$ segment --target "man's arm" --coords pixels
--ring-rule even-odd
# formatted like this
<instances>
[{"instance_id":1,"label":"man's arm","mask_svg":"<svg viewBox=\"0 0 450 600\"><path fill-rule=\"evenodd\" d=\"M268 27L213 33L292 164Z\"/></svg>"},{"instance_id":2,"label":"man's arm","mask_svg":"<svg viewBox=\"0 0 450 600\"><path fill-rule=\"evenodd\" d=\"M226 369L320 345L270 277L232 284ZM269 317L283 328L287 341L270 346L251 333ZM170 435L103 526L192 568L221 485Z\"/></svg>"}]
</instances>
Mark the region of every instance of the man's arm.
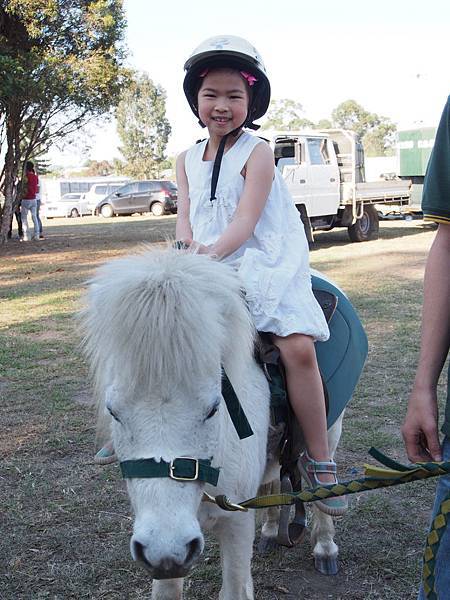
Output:
<instances>
[{"instance_id":1,"label":"man's arm","mask_svg":"<svg viewBox=\"0 0 450 600\"><path fill-rule=\"evenodd\" d=\"M441 460L441 454L438 431L437 383L449 350L450 340L450 224L440 224L429 254L425 270L421 344L419 361L413 389L410 396L407 413L402 429L402 433L409 459L414 462L434 460Z\"/></svg>"}]
</instances>

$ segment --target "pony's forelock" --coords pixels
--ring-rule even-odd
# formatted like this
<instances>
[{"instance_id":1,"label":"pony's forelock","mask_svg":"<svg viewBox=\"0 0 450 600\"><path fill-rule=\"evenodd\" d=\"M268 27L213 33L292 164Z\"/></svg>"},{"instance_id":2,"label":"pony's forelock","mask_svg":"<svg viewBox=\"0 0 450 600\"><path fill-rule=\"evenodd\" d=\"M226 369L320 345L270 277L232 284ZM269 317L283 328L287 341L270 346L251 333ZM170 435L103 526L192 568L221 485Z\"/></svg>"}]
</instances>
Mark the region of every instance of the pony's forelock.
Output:
<instances>
[{"instance_id":1,"label":"pony's forelock","mask_svg":"<svg viewBox=\"0 0 450 600\"><path fill-rule=\"evenodd\" d=\"M99 269L91 281L85 296L85 307L80 314L80 323L84 336L83 346L91 367L96 387L100 416L104 413L103 406L104 391L114 378L118 380L132 393L160 389L170 393L171 387L191 387L195 381L215 374L223 359L224 352L233 351L235 360L246 363L251 356L254 332L250 317L243 301L238 276L229 266L213 261L210 257L170 250L147 250L139 254L111 261Z\"/></svg>"}]
</instances>

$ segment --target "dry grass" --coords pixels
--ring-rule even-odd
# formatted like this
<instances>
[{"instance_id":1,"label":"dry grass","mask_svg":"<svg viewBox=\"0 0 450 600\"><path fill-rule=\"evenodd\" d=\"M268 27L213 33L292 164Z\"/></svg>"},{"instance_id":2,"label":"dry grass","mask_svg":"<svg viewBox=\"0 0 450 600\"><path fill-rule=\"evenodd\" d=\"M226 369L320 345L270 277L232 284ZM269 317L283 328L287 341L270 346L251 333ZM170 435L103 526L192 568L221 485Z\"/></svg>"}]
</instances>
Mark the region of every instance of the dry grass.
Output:
<instances>
[{"instance_id":1,"label":"dry grass","mask_svg":"<svg viewBox=\"0 0 450 600\"><path fill-rule=\"evenodd\" d=\"M12 240L0 260L0 361L1 365L0 498L2 533L0 540L0 597L5 600L86 598L110 600L148 598L150 587L146 574L130 561L128 547L131 522L127 496L115 465L101 469L92 463L94 435L86 368L77 351L72 319L84 282L99 263L132 250L141 244L163 242L174 233L174 217L156 219L148 216L107 220L95 219L57 220L47 223L45 242L22 244ZM420 221L382 223L380 240L364 244L348 244L345 232L320 233L311 255L312 265L327 274L346 290L364 321L370 339L370 355L360 386L347 412L344 434L338 458L342 476L349 479L366 460L366 449L373 444L394 457L405 459L399 432L417 356L423 266L434 232ZM418 483L354 497L347 517L336 525L341 555L341 571L334 579L318 575L312 568L309 543L293 550L281 550L267 558L255 557L254 572L258 600L293 599L414 599L420 575L420 561L432 496L433 483ZM217 598L220 581L218 548L211 540L206 557L187 580L187 599Z\"/></svg>"}]
</instances>

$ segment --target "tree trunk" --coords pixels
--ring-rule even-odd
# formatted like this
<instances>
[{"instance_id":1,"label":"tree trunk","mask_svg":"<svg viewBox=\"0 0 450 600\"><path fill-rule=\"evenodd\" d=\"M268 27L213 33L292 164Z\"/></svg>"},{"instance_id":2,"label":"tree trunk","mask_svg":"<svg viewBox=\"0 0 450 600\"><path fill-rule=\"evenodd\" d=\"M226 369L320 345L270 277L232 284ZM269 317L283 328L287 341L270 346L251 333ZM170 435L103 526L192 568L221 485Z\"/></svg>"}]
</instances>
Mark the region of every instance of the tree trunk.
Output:
<instances>
[{"instance_id":1,"label":"tree trunk","mask_svg":"<svg viewBox=\"0 0 450 600\"><path fill-rule=\"evenodd\" d=\"M17 185L17 176L19 171L20 151L20 145L19 136L21 123L20 122L19 112L12 110L6 120L6 140L7 148L5 157L4 174L4 183L3 190L5 199L3 207L0 213L0 245L6 244L8 238L8 234L11 224L16 197Z\"/></svg>"}]
</instances>

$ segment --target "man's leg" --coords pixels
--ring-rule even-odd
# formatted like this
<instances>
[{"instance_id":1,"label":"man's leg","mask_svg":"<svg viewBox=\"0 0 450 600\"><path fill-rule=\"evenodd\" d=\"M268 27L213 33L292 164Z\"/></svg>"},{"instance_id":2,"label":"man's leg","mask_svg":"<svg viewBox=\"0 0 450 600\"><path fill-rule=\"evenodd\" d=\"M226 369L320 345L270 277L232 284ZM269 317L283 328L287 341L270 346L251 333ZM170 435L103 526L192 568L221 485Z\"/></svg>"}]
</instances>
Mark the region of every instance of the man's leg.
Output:
<instances>
[{"instance_id":1,"label":"man's leg","mask_svg":"<svg viewBox=\"0 0 450 600\"><path fill-rule=\"evenodd\" d=\"M18 236L19 238L23 238L23 231L21 215L20 208L19 206L17 209L16 207L15 214L14 212L16 218L18 230Z\"/></svg>"}]
</instances>

